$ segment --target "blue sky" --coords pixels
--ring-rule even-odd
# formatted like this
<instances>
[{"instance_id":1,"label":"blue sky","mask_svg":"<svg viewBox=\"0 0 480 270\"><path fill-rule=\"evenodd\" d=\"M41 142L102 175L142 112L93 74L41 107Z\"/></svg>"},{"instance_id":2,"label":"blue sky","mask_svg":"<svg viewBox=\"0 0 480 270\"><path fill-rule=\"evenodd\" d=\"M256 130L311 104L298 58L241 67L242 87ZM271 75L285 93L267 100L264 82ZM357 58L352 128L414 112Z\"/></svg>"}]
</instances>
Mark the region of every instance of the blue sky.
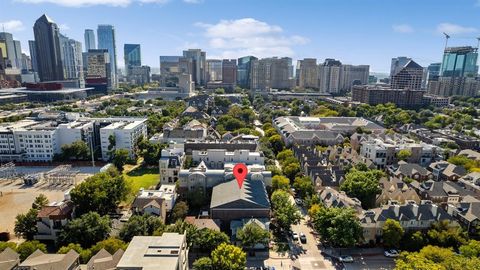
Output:
<instances>
[{"instance_id":1,"label":"blue sky","mask_svg":"<svg viewBox=\"0 0 480 270\"><path fill-rule=\"evenodd\" d=\"M480 36L480 0L0 0L0 24L22 42L23 51L28 52L27 40L33 39L33 22L45 12L62 28L61 32L83 43L83 33L86 28L96 29L98 24L112 24L116 27L117 43L117 55L119 66L123 67L123 43L141 43L143 63L158 69L160 55L180 55L183 48L203 48L207 53L207 58L232 58L252 54L260 57L277 56L289 56L295 60L307 57L314 57L322 61L326 58L335 58L349 64L369 64L374 72L389 72L390 58L398 56L409 56L423 66L441 61L444 39L441 31L451 34L450 45L477 45L476 37Z\"/></svg>"}]
</instances>

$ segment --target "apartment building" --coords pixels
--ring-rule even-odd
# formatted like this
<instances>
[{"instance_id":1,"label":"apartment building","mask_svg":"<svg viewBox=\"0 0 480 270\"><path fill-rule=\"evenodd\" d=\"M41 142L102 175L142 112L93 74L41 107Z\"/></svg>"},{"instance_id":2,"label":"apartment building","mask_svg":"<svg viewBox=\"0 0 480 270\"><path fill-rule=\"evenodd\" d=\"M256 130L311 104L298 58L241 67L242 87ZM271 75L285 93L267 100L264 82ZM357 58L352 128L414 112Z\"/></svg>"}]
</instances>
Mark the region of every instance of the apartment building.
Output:
<instances>
[{"instance_id":1,"label":"apartment building","mask_svg":"<svg viewBox=\"0 0 480 270\"><path fill-rule=\"evenodd\" d=\"M153 215L157 216L165 222L166 217L166 213L171 211L176 202L177 196L175 184L168 185L163 185L157 190L145 190L142 188L138 193L132 204L132 209L134 213L141 214L146 214Z\"/></svg>"},{"instance_id":2,"label":"apartment building","mask_svg":"<svg viewBox=\"0 0 480 270\"><path fill-rule=\"evenodd\" d=\"M73 217L74 204L70 201L64 201L60 202L54 202L44 207L38 212L37 217L37 233L34 237L34 239L39 240L47 240L56 241L59 233L62 229Z\"/></svg>"},{"instance_id":3,"label":"apartment building","mask_svg":"<svg viewBox=\"0 0 480 270\"><path fill-rule=\"evenodd\" d=\"M138 118L137 119L133 118L108 118L97 120L102 123L99 130L100 138L100 142L102 155L102 159L106 161L109 160L110 156L109 152L110 138L114 138L115 144L112 149L124 149L128 150L131 157L133 157L135 153L135 145L138 139L142 136L145 138L147 137L147 132L146 119Z\"/></svg>"},{"instance_id":4,"label":"apartment building","mask_svg":"<svg viewBox=\"0 0 480 270\"><path fill-rule=\"evenodd\" d=\"M209 149L205 151L201 151L195 150L192 153L192 160L196 165L203 161L210 169L224 169L225 164L232 163L234 164L239 163L243 163L247 165L264 165L265 158L262 152L259 152L247 150L240 150L228 151L224 149Z\"/></svg>"},{"instance_id":5,"label":"apartment building","mask_svg":"<svg viewBox=\"0 0 480 270\"><path fill-rule=\"evenodd\" d=\"M185 158L183 145L175 144L176 143L168 145L170 146L166 149L162 149L161 153L161 157L159 161L159 166L160 182L163 184L170 184L174 183L178 180L178 176Z\"/></svg>"},{"instance_id":6,"label":"apartment building","mask_svg":"<svg viewBox=\"0 0 480 270\"><path fill-rule=\"evenodd\" d=\"M387 86L377 85L373 86L369 85L367 86L353 86L352 91L352 101L364 103L370 105L375 105L389 103L394 103L397 107L406 108L417 108L423 106L423 98L425 91L421 90L409 89L411 88L399 89L391 88Z\"/></svg>"}]
</instances>

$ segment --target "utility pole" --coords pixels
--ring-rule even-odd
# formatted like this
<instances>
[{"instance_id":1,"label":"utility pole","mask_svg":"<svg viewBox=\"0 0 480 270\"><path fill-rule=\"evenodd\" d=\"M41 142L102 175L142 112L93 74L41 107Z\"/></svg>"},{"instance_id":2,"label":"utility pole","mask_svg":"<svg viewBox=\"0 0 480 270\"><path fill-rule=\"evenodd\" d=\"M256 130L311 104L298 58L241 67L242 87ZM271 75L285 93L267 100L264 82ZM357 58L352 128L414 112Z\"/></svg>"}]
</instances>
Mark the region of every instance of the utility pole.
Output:
<instances>
[{"instance_id":1,"label":"utility pole","mask_svg":"<svg viewBox=\"0 0 480 270\"><path fill-rule=\"evenodd\" d=\"M450 36L444 32L443 33L445 36L446 41L445 42L445 50L447 48L449 37L450 39Z\"/></svg>"},{"instance_id":2,"label":"utility pole","mask_svg":"<svg viewBox=\"0 0 480 270\"><path fill-rule=\"evenodd\" d=\"M93 136L94 138L93 133L94 133L93 129L89 129L90 137L89 135L90 139L90 147L92 162L92 167L95 167L94 150L93 143Z\"/></svg>"}]
</instances>

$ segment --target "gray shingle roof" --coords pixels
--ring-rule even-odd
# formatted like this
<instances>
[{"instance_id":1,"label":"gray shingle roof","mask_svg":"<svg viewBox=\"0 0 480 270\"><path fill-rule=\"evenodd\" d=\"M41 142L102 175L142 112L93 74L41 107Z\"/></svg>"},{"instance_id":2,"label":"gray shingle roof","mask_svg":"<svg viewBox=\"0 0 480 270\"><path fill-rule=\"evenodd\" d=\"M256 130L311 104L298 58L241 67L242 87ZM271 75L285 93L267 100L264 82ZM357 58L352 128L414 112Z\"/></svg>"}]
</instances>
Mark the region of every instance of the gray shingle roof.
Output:
<instances>
[{"instance_id":1,"label":"gray shingle roof","mask_svg":"<svg viewBox=\"0 0 480 270\"><path fill-rule=\"evenodd\" d=\"M213 188L210 208L270 208L270 204L265 187L263 182L259 180L255 180L245 179L241 189L239 189L238 184L236 180L229 181L218 185Z\"/></svg>"}]
</instances>

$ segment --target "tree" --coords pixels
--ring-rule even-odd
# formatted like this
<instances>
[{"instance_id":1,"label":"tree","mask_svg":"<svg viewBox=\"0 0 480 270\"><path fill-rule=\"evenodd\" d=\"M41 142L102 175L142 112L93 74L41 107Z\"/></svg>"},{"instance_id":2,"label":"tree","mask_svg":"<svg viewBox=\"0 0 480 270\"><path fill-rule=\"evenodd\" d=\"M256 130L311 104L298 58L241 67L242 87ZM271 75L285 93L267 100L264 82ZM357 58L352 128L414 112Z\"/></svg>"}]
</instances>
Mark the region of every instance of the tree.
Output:
<instances>
[{"instance_id":1,"label":"tree","mask_svg":"<svg viewBox=\"0 0 480 270\"><path fill-rule=\"evenodd\" d=\"M80 244L84 248L89 248L96 243L107 238L111 230L111 222L109 216L101 216L95 212L90 212L85 214L78 218L74 219L65 225L60 233L59 238L59 242L65 245L71 243L76 243Z\"/></svg>"},{"instance_id":2,"label":"tree","mask_svg":"<svg viewBox=\"0 0 480 270\"><path fill-rule=\"evenodd\" d=\"M83 182L75 187L71 192L71 198L76 207L76 214L79 215L93 211L97 212L101 215L105 215L116 210L118 204L125 199L129 191L129 189L122 175L114 168L110 168L105 172L98 173L88 178Z\"/></svg>"},{"instance_id":3,"label":"tree","mask_svg":"<svg viewBox=\"0 0 480 270\"><path fill-rule=\"evenodd\" d=\"M193 242L193 246L197 247L198 248L203 252L209 253L215 249L216 247L222 243L229 243L229 238L225 233L206 228L197 231L194 238Z\"/></svg>"},{"instance_id":4,"label":"tree","mask_svg":"<svg viewBox=\"0 0 480 270\"><path fill-rule=\"evenodd\" d=\"M300 165L298 161L296 159L294 162L288 163L284 166L282 164L282 169L284 174L290 179L293 180L295 177L300 171Z\"/></svg>"},{"instance_id":5,"label":"tree","mask_svg":"<svg viewBox=\"0 0 480 270\"><path fill-rule=\"evenodd\" d=\"M378 170L360 171L353 169L345 175L345 181L341 184L340 188L343 192L344 190L348 196L358 198L362 203L363 209L368 209L374 206L376 195L381 192L379 185L379 179L385 174Z\"/></svg>"},{"instance_id":6,"label":"tree","mask_svg":"<svg viewBox=\"0 0 480 270\"><path fill-rule=\"evenodd\" d=\"M397 154L397 159L402 161L406 161L407 160L412 156L412 152L410 150L406 149L404 149L400 150Z\"/></svg>"},{"instance_id":7,"label":"tree","mask_svg":"<svg viewBox=\"0 0 480 270\"><path fill-rule=\"evenodd\" d=\"M298 194L303 198L310 196L314 193L314 187L313 182L311 178L307 176L300 176L295 178L293 186Z\"/></svg>"},{"instance_id":8,"label":"tree","mask_svg":"<svg viewBox=\"0 0 480 270\"><path fill-rule=\"evenodd\" d=\"M122 240L129 243L134 236L149 236L153 235L156 230L162 230L166 227L158 217L146 214L144 215L135 215L131 217L124 225L119 232L119 236Z\"/></svg>"},{"instance_id":9,"label":"tree","mask_svg":"<svg viewBox=\"0 0 480 270\"><path fill-rule=\"evenodd\" d=\"M197 187L193 190L189 191L187 196L188 204L190 207L195 208L197 209L202 207L206 204L208 203L208 198L204 190L200 187Z\"/></svg>"},{"instance_id":10,"label":"tree","mask_svg":"<svg viewBox=\"0 0 480 270\"><path fill-rule=\"evenodd\" d=\"M272 186L273 190L281 189L284 190L288 190L290 186L290 180L286 177L282 175L276 175L272 177Z\"/></svg>"},{"instance_id":11,"label":"tree","mask_svg":"<svg viewBox=\"0 0 480 270\"><path fill-rule=\"evenodd\" d=\"M18 245L16 251L20 256L20 260L22 261L24 260L34 252L38 249L39 250L45 253L47 252L47 250L46 245L36 240L32 240L34 241L26 241Z\"/></svg>"},{"instance_id":12,"label":"tree","mask_svg":"<svg viewBox=\"0 0 480 270\"><path fill-rule=\"evenodd\" d=\"M387 219L382 229L383 231L383 242L386 247L393 247L398 248L404 233L404 230L398 221L391 219Z\"/></svg>"},{"instance_id":13,"label":"tree","mask_svg":"<svg viewBox=\"0 0 480 270\"><path fill-rule=\"evenodd\" d=\"M474 240L470 240L467 244L460 246L459 250L460 252L463 256L472 258L480 256L480 241Z\"/></svg>"},{"instance_id":14,"label":"tree","mask_svg":"<svg viewBox=\"0 0 480 270\"><path fill-rule=\"evenodd\" d=\"M339 208L335 207L329 208L322 207L314 216L312 216L314 227L323 239L335 246L342 247L350 247L359 242L363 235L363 231L357 216L355 210L351 208Z\"/></svg>"},{"instance_id":15,"label":"tree","mask_svg":"<svg viewBox=\"0 0 480 270\"><path fill-rule=\"evenodd\" d=\"M212 260L208 257L202 257L194 261L193 265L193 269L196 270L213 270L213 264Z\"/></svg>"},{"instance_id":16,"label":"tree","mask_svg":"<svg viewBox=\"0 0 480 270\"><path fill-rule=\"evenodd\" d=\"M236 246L226 243L222 243L214 250L212 252L211 256L214 269L231 270L244 270L246 262L246 254L242 250L242 249Z\"/></svg>"},{"instance_id":17,"label":"tree","mask_svg":"<svg viewBox=\"0 0 480 270\"><path fill-rule=\"evenodd\" d=\"M283 149L284 145L284 143L280 135L277 134L270 137L269 136L269 140L268 140L274 151L274 152L278 153L279 152Z\"/></svg>"},{"instance_id":18,"label":"tree","mask_svg":"<svg viewBox=\"0 0 480 270\"><path fill-rule=\"evenodd\" d=\"M67 245L69 246L64 246L60 248L57 252L57 254L66 254L71 250L75 250L80 256L80 262L86 264L90 259L93 255L93 252L89 249L83 249L80 244L71 243Z\"/></svg>"},{"instance_id":19,"label":"tree","mask_svg":"<svg viewBox=\"0 0 480 270\"><path fill-rule=\"evenodd\" d=\"M256 244L261 244L265 246L269 245L268 244L270 235L269 232L264 229L257 224L253 222L252 222L245 224L242 228L237 231L237 239L241 241L243 246L247 248L253 249Z\"/></svg>"},{"instance_id":20,"label":"tree","mask_svg":"<svg viewBox=\"0 0 480 270\"><path fill-rule=\"evenodd\" d=\"M302 218L298 208L294 205L290 199L290 195L285 191L281 190L277 190L272 193L271 200L273 213L275 220L275 222L279 228L284 231L289 231L291 224L297 224Z\"/></svg>"},{"instance_id":21,"label":"tree","mask_svg":"<svg viewBox=\"0 0 480 270\"><path fill-rule=\"evenodd\" d=\"M88 159L90 155L90 151L89 147L86 142L82 141L81 139L70 144L66 144L62 145L61 150L61 159L65 161L72 160L84 160Z\"/></svg>"},{"instance_id":22,"label":"tree","mask_svg":"<svg viewBox=\"0 0 480 270\"><path fill-rule=\"evenodd\" d=\"M115 153L116 147L116 138L114 134L110 134L108 138L109 143L108 147L108 151L110 158L110 160L113 156L114 151Z\"/></svg>"},{"instance_id":23,"label":"tree","mask_svg":"<svg viewBox=\"0 0 480 270\"><path fill-rule=\"evenodd\" d=\"M118 149L113 152L113 157L112 162L116 168L120 171L123 171L123 166L131 161L129 151L126 149Z\"/></svg>"},{"instance_id":24,"label":"tree","mask_svg":"<svg viewBox=\"0 0 480 270\"><path fill-rule=\"evenodd\" d=\"M172 210L172 220L175 221L179 219L184 219L188 213L189 207L188 209L188 205L185 201L181 201L176 203Z\"/></svg>"},{"instance_id":25,"label":"tree","mask_svg":"<svg viewBox=\"0 0 480 270\"><path fill-rule=\"evenodd\" d=\"M13 242L8 242L0 241L0 253L4 251L6 248L10 248L15 251L17 247L17 244Z\"/></svg>"},{"instance_id":26,"label":"tree","mask_svg":"<svg viewBox=\"0 0 480 270\"><path fill-rule=\"evenodd\" d=\"M144 163L149 166L158 166L158 162L161 156L161 151L164 145L156 143L152 143L147 140L144 141L146 141L143 147L145 148L141 150L139 154L144 159Z\"/></svg>"},{"instance_id":27,"label":"tree","mask_svg":"<svg viewBox=\"0 0 480 270\"><path fill-rule=\"evenodd\" d=\"M37 218L38 210L33 208L32 208L25 214L20 214L16 216L16 219L14 227L14 231L17 236L22 237L28 240L33 240L34 235L38 234L37 233Z\"/></svg>"},{"instance_id":28,"label":"tree","mask_svg":"<svg viewBox=\"0 0 480 270\"><path fill-rule=\"evenodd\" d=\"M92 254L96 254L98 252L102 249L104 249L113 255L116 252L120 249L125 250L127 249L128 245L123 241L119 239L111 237L96 243L93 247L90 248Z\"/></svg>"},{"instance_id":29,"label":"tree","mask_svg":"<svg viewBox=\"0 0 480 270\"><path fill-rule=\"evenodd\" d=\"M401 241L401 245L400 245L402 250L413 251L417 251L419 250L426 245L426 240L423 233L421 231L417 231L415 232L410 232L404 235L403 239Z\"/></svg>"},{"instance_id":30,"label":"tree","mask_svg":"<svg viewBox=\"0 0 480 270\"><path fill-rule=\"evenodd\" d=\"M49 201L47 197L43 194L39 194L35 199L33 203L32 204L32 208L39 210L43 207L49 204Z\"/></svg>"},{"instance_id":31,"label":"tree","mask_svg":"<svg viewBox=\"0 0 480 270\"><path fill-rule=\"evenodd\" d=\"M461 229L463 228L454 226L450 226L450 221L444 220L433 224L431 229L427 232L428 242L430 244L442 247L448 248L453 247L451 248L457 249L463 244L467 243L468 236L466 232Z\"/></svg>"},{"instance_id":32,"label":"tree","mask_svg":"<svg viewBox=\"0 0 480 270\"><path fill-rule=\"evenodd\" d=\"M193 225L184 221L178 220L173 224L171 224L167 226L164 230L164 232L172 232L178 233L182 234L186 232L187 243L190 247L191 246L195 243L197 234L197 228ZM164 233L157 230L154 234L155 235L162 235L160 234Z\"/></svg>"}]
</instances>

